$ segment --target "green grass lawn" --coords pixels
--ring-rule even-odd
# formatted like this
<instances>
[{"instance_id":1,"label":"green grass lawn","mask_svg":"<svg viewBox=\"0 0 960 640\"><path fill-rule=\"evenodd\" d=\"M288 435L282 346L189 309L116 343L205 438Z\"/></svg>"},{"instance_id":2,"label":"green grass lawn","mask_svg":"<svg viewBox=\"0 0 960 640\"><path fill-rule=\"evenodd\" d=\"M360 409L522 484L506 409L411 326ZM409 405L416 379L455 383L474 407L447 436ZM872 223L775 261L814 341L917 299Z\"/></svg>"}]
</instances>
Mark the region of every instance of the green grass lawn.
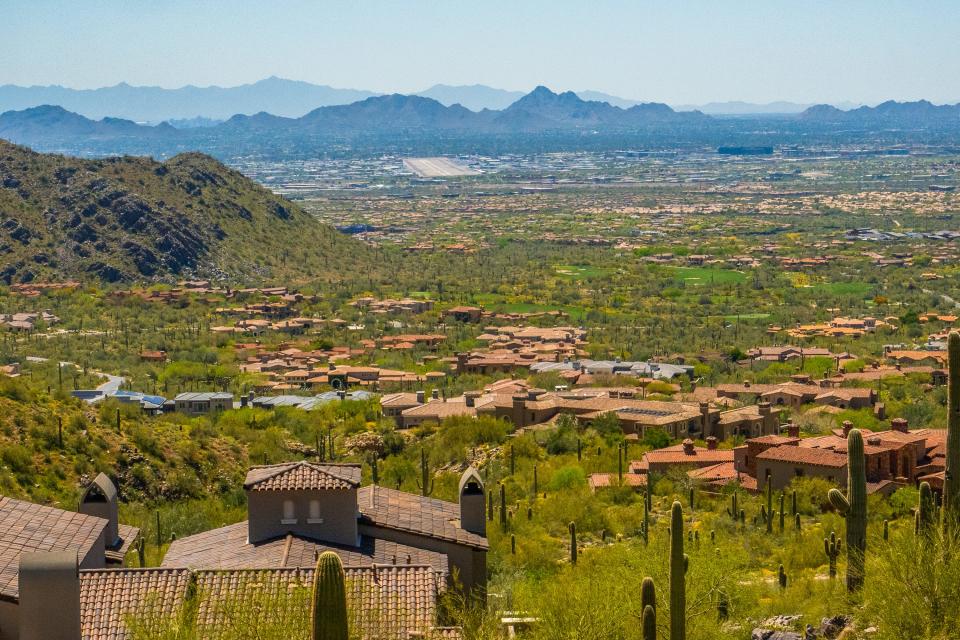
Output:
<instances>
[{"instance_id":1,"label":"green grass lawn","mask_svg":"<svg viewBox=\"0 0 960 640\"><path fill-rule=\"evenodd\" d=\"M600 277L604 277L609 275L613 272L612 268L597 267L590 265L556 265L555 270L558 276L574 279Z\"/></svg>"},{"instance_id":2,"label":"green grass lawn","mask_svg":"<svg viewBox=\"0 0 960 640\"><path fill-rule=\"evenodd\" d=\"M746 276L743 272L719 268L701 267L669 267L672 274L684 280L690 285L731 284L741 283L746 281Z\"/></svg>"}]
</instances>

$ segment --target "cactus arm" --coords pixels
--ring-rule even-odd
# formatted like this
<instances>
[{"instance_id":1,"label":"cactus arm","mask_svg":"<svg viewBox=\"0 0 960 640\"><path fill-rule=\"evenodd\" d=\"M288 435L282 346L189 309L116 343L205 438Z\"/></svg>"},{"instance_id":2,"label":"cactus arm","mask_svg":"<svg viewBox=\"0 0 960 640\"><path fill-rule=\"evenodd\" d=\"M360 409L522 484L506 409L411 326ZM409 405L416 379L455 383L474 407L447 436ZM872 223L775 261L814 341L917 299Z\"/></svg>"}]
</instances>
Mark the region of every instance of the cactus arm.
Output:
<instances>
[{"instance_id":1,"label":"cactus arm","mask_svg":"<svg viewBox=\"0 0 960 640\"><path fill-rule=\"evenodd\" d=\"M849 510L850 506L849 502L846 496L836 488L829 490L828 497L829 501L834 508L842 514L846 514Z\"/></svg>"}]
</instances>

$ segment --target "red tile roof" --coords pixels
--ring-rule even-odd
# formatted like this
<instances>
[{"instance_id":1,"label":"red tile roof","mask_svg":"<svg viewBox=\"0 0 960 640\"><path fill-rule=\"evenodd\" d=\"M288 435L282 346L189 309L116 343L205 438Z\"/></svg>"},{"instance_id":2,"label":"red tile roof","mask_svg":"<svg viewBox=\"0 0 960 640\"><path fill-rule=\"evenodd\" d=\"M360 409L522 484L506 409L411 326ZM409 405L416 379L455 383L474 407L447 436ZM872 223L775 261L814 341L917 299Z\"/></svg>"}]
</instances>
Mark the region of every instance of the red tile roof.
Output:
<instances>
[{"instance_id":1,"label":"red tile roof","mask_svg":"<svg viewBox=\"0 0 960 640\"><path fill-rule=\"evenodd\" d=\"M300 536L283 536L257 544L247 542L248 523L245 521L174 540L161 563L165 567L186 567L196 569L243 569L297 567L314 567L316 554L327 550L336 552L345 566L369 566L380 564L406 563L408 556L413 564L428 564L440 573L447 573L448 560L445 554L425 550L363 535L358 547L332 545Z\"/></svg>"},{"instance_id":2,"label":"red tile roof","mask_svg":"<svg viewBox=\"0 0 960 640\"><path fill-rule=\"evenodd\" d=\"M21 554L30 552L78 550L81 558L100 540L107 525L107 520L92 516L36 504L7 497L0 496L0 597L15 600L19 597L18 573Z\"/></svg>"},{"instance_id":3,"label":"red tile roof","mask_svg":"<svg viewBox=\"0 0 960 640\"><path fill-rule=\"evenodd\" d=\"M408 532L427 537L440 539L479 549L488 549L488 543L486 538L460 528L460 510L458 504L412 494L375 485L368 485L358 490L358 505L361 512L359 523Z\"/></svg>"},{"instance_id":4,"label":"red tile roof","mask_svg":"<svg viewBox=\"0 0 960 640\"><path fill-rule=\"evenodd\" d=\"M248 472L244 484L245 490L262 491L335 489L349 489L358 487L362 478L359 464L349 464L313 463L301 461L299 462L252 467Z\"/></svg>"},{"instance_id":5,"label":"red tile roof","mask_svg":"<svg viewBox=\"0 0 960 640\"><path fill-rule=\"evenodd\" d=\"M839 454L832 450L807 447L785 446L771 448L757 455L756 460L762 460L783 461L793 463L836 468L844 468L847 463L847 456Z\"/></svg>"}]
</instances>

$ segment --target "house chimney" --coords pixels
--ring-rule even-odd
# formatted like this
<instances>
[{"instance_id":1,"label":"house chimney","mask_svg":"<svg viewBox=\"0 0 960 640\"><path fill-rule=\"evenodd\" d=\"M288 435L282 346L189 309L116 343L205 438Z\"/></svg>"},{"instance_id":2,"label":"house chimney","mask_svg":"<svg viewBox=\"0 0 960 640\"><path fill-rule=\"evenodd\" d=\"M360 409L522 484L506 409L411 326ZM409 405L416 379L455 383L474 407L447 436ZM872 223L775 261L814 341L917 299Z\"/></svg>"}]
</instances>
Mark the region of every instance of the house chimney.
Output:
<instances>
[{"instance_id":1,"label":"house chimney","mask_svg":"<svg viewBox=\"0 0 960 640\"><path fill-rule=\"evenodd\" d=\"M787 433L790 438L799 438L800 434L800 426L792 421L787 424Z\"/></svg>"},{"instance_id":2,"label":"house chimney","mask_svg":"<svg viewBox=\"0 0 960 640\"><path fill-rule=\"evenodd\" d=\"M699 409L701 417L701 426L702 432L705 436L710 428L710 406L708 402L699 402Z\"/></svg>"},{"instance_id":3,"label":"house chimney","mask_svg":"<svg viewBox=\"0 0 960 640\"><path fill-rule=\"evenodd\" d=\"M246 395L242 395L241 394L240 399L241 408L247 407L248 405L248 399Z\"/></svg>"},{"instance_id":4,"label":"house chimney","mask_svg":"<svg viewBox=\"0 0 960 640\"><path fill-rule=\"evenodd\" d=\"M707 450L716 450L718 445L718 441L716 437L712 436L706 437Z\"/></svg>"},{"instance_id":5,"label":"house chimney","mask_svg":"<svg viewBox=\"0 0 960 640\"><path fill-rule=\"evenodd\" d=\"M434 401L435 400L439 399L440 395L439 394L439 389L435 388L433 388L431 393L431 397Z\"/></svg>"},{"instance_id":6,"label":"house chimney","mask_svg":"<svg viewBox=\"0 0 960 640\"><path fill-rule=\"evenodd\" d=\"M770 415L771 410L771 406L769 402L759 402L758 405L758 410L760 415L764 417Z\"/></svg>"},{"instance_id":7,"label":"house chimney","mask_svg":"<svg viewBox=\"0 0 960 640\"><path fill-rule=\"evenodd\" d=\"M474 391L469 391L464 393L464 395L466 406L471 408L475 407L477 398L480 394L480 392Z\"/></svg>"},{"instance_id":8,"label":"house chimney","mask_svg":"<svg viewBox=\"0 0 960 640\"><path fill-rule=\"evenodd\" d=\"M684 454L689 455L693 455L695 452L695 448L694 443L691 439L687 438L682 443Z\"/></svg>"},{"instance_id":9,"label":"house chimney","mask_svg":"<svg viewBox=\"0 0 960 640\"><path fill-rule=\"evenodd\" d=\"M477 470L471 466L466 469L462 475L459 484L460 527L464 530L482 536L486 537L486 497L483 482Z\"/></svg>"},{"instance_id":10,"label":"house chimney","mask_svg":"<svg viewBox=\"0 0 960 640\"><path fill-rule=\"evenodd\" d=\"M81 635L80 583L77 551L23 553L19 565L19 604L18 608L20 640L79 640Z\"/></svg>"},{"instance_id":11,"label":"house chimney","mask_svg":"<svg viewBox=\"0 0 960 640\"><path fill-rule=\"evenodd\" d=\"M118 523L118 506L117 491L115 485L104 473L100 473L86 489L82 495L78 509L80 513L104 519L108 522L105 532L105 543L108 548L119 546L120 541Z\"/></svg>"},{"instance_id":12,"label":"house chimney","mask_svg":"<svg viewBox=\"0 0 960 640\"><path fill-rule=\"evenodd\" d=\"M896 418L891 420L891 430L896 431L903 433L908 433L908 421L903 418Z\"/></svg>"},{"instance_id":13,"label":"house chimney","mask_svg":"<svg viewBox=\"0 0 960 640\"><path fill-rule=\"evenodd\" d=\"M848 437L849 433L853 427L853 423L848 420L842 422L843 437Z\"/></svg>"}]
</instances>

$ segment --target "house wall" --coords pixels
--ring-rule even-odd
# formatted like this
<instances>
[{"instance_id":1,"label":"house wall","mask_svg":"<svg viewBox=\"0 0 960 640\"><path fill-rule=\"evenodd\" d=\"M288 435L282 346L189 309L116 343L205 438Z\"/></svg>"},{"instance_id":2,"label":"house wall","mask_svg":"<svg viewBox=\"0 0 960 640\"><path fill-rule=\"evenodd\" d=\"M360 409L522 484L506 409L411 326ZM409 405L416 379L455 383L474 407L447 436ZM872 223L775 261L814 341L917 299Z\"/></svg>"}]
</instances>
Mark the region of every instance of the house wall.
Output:
<instances>
[{"instance_id":1,"label":"house wall","mask_svg":"<svg viewBox=\"0 0 960 640\"><path fill-rule=\"evenodd\" d=\"M357 544L358 537L357 518L357 489L339 490L267 491L248 491L248 539L253 543L294 533L321 540L352 546ZM310 504L313 499L319 501L319 522L310 522ZM294 518L284 522L284 503L287 499L293 502Z\"/></svg>"},{"instance_id":2,"label":"house wall","mask_svg":"<svg viewBox=\"0 0 960 640\"><path fill-rule=\"evenodd\" d=\"M827 467L794 463L777 460L765 460L761 459L756 461L758 489L762 491L766 489L767 474L773 483L774 490L781 490L788 486L797 475L796 470L801 469L803 477L820 477L835 483L842 488L846 486L846 468Z\"/></svg>"},{"instance_id":3,"label":"house wall","mask_svg":"<svg viewBox=\"0 0 960 640\"><path fill-rule=\"evenodd\" d=\"M359 528L360 534L445 554L448 558L448 569L452 586L454 575L464 591L485 594L487 581L486 551L414 533L405 532L370 524L360 524Z\"/></svg>"},{"instance_id":4,"label":"house wall","mask_svg":"<svg viewBox=\"0 0 960 640\"><path fill-rule=\"evenodd\" d=\"M20 636L19 627L19 604L5 600L0 600L0 640L19 640ZM106 567L105 550L104 542L105 534L102 534L98 540L79 561L79 569L101 569Z\"/></svg>"},{"instance_id":5,"label":"house wall","mask_svg":"<svg viewBox=\"0 0 960 640\"><path fill-rule=\"evenodd\" d=\"M4 600L0 601L0 640L18 640L19 636L19 623L18 608L17 604Z\"/></svg>"}]
</instances>

